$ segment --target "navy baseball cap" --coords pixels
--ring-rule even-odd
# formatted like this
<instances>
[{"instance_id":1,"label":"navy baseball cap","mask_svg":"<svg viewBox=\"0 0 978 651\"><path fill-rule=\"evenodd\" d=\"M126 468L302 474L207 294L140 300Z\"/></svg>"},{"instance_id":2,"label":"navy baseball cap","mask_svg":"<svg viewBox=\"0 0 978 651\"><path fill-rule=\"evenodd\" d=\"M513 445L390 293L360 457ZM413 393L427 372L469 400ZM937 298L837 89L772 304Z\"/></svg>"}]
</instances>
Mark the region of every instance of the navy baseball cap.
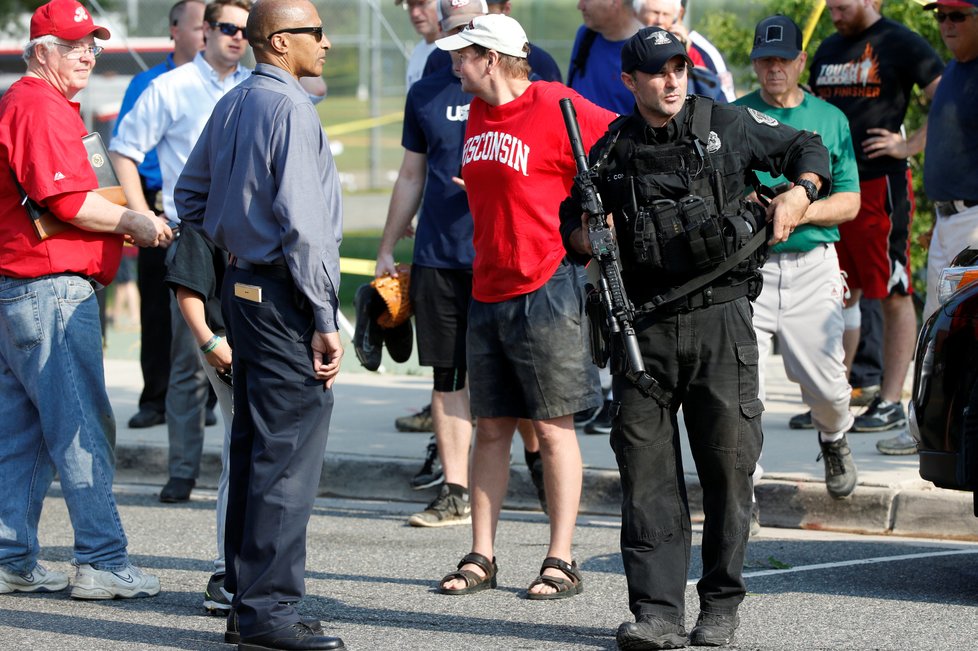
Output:
<instances>
[{"instance_id":1,"label":"navy baseball cap","mask_svg":"<svg viewBox=\"0 0 978 651\"><path fill-rule=\"evenodd\" d=\"M802 50L802 34L796 23L788 17L779 14L767 18L759 22L755 30L753 48L750 54L750 60L768 57L775 57L790 60L796 59Z\"/></svg>"},{"instance_id":2,"label":"navy baseball cap","mask_svg":"<svg viewBox=\"0 0 978 651\"><path fill-rule=\"evenodd\" d=\"M937 0L936 2L932 2L924 6L923 9L927 10L931 10L943 7L944 8L961 8L978 7L978 0Z\"/></svg>"},{"instance_id":3,"label":"navy baseball cap","mask_svg":"<svg viewBox=\"0 0 978 651\"><path fill-rule=\"evenodd\" d=\"M677 56L683 57L689 66L693 65L684 45L671 33L659 27L645 27L639 31L626 42L621 53L621 71L628 73L638 70L650 74L658 74L668 61Z\"/></svg>"}]
</instances>

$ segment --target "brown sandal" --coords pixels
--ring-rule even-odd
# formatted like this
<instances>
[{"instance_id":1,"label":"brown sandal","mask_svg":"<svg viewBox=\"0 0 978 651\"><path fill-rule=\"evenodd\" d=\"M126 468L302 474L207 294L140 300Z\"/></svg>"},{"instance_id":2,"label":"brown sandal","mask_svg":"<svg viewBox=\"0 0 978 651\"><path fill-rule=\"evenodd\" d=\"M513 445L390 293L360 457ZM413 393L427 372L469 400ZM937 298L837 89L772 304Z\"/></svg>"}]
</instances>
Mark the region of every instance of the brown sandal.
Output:
<instances>
[{"instance_id":1,"label":"brown sandal","mask_svg":"<svg viewBox=\"0 0 978 651\"><path fill-rule=\"evenodd\" d=\"M554 557L547 557L542 564L540 574L529 586L526 597L530 600L550 600L570 598L583 592L583 581L582 576L577 567L576 560L569 564L561 559ZM557 592L551 593L533 593L532 588L538 585L546 585L554 588ZM557 569L564 573L569 579L547 575L543 573L546 568Z\"/></svg>"},{"instance_id":2,"label":"brown sandal","mask_svg":"<svg viewBox=\"0 0 978 651\"><path fill-rule=\"evenodd\" d=\"M483 555L473 552L466 555L458 564L458 571L448 574L441 580L438 590L441 594L456 595L465 595L497 587L497 578L498 568L495 558L491 561ZM444 587L446 583L456 579L460 579L465 581L467 587L458 589L448 589ZM480 576L470 570L460 569L467 564L476 565L485 572L485 576Z\"/></svg>"}]
</instances>

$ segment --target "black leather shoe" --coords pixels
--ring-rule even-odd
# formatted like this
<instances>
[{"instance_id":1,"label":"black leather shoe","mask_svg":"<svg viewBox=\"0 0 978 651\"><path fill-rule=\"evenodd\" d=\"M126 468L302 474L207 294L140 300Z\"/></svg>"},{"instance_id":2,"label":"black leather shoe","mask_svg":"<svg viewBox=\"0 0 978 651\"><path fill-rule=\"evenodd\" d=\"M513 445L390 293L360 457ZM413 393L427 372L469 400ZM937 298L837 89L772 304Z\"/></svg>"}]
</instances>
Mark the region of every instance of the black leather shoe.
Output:
<instances>
[{"instance_id":1,"label":"black leather shoe","mask_svg":"<svg viewBox=\"0 0 978 651\"><path fill-rule=\"evenodd\" d=\"M735 614L717 614L705 612L701 612L693 629L690 634L690 643L694 646L726 646L733 640L735 631L739 625L739 617Z\"/></svg>"},{"instance_id":2,"label":"black leather shoe","mask_svg":"<svg viewBox=\"0 0 978 651\"><path fill-rule=\"evenodd\" d=\"M621 651L639 651L682 648L687 646L687 637L685 628L681 625L650 615L640 615L637 622L627 622L620 625L616 634L616 640L618 647Z\"/></svg>"},{"instance_id":3,"label":"black leather shoe","mask_svg":"<svg viewBox=\"0 0 978 651\"><path fill-rule=\"evenodd\" d=\"M216 425L218 421L214 409L207 409L205 417L205 427L211 427Z\"/></svg>"},{"instance_id":4,"label":"black leather shoe","mask_svg":"<svg viewBox=\"0 0 978 651\"><path fill-rule=\"evenodd\" d=\"M193 479L171 477L161 491L159 498L160 502L167 503L174 503L185 502L189 500L191 492L195 485L195 480Z\"/></svg>"},{"instance_id":5,"label":"black leather shoe","mask_svg":"<svg viewBox=\"0 0 978 651\"><path fill-rule=\"evenodd\" d=\"M142 428L146 428L165 423L165 414L151 409L144 409L139 410L128 422L128 427L136 429Z\"/></svg>"},{"instance_id":6,"label":"black leather shoe","mask_svg":"<svg viewBox=\"0 0 978 651\"><path fill-rule=\"evenodd\" d=\"M238 645L238 651L321 651L342 651L346 648L341 638L327 636L315 631L305 624L300 622L286 628L263 635L245 638L241 639Z\"/></svg>"},{"instance_id":7,"label":"black leather shoe","mask_svg":"<svg viewBox=\"0 0 978 651\"><path fill-rule=\"evenodd\" d=\"M226 643L233 644L239 644L241 637L238 628L238 622L237 613L233 611L227 618L227 627L224 638ZM313 632L318 634L322 632L322 628L321 621L317 618L308 617L310 618L302 617L300 622L309 627Z\"/></svg>"}]
</instances>

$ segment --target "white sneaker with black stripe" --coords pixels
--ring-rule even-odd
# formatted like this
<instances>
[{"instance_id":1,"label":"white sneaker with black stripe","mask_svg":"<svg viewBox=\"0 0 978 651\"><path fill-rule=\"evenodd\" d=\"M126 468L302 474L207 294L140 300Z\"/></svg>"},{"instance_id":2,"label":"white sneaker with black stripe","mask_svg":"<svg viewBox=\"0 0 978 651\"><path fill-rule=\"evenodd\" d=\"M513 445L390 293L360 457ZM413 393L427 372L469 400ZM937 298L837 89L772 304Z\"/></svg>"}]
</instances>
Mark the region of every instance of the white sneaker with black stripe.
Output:
<instances>
[{"instance_id":1,"label":"white sneaker with black stripe","mask_svg":"<svg viewBox=\"0 0 978 651\"><path fill-rule=\"evenodd\" d=\"M97 570L89 564L78 564L74 583L70 596L75 599L98 600L102 599L151 597L157 595L161 589L158 577L148 574L131 564L119 570Z\"/></svg>"}]
</instances>

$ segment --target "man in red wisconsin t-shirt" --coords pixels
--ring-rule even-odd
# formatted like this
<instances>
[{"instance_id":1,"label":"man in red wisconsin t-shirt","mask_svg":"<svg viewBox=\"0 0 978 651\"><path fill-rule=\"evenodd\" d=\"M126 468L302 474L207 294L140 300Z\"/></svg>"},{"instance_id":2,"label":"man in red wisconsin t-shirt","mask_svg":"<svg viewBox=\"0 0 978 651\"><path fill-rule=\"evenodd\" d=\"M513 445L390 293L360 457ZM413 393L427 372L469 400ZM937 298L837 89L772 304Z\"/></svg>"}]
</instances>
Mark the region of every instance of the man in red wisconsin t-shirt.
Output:
<instances>
[{"instance_id":1,"label":"man in red wisconsin t-shirt","mask_svg":"<svg viewBox=\"0 0 978 651\"><path fill-rule=\"evenodd\" d=\"M576 170L558 100L571 97L580 120L585 147L590 147L604 132L615 114L592 104L560 83L528 81L528 39L519 22L500 14L476 17L462 32L435 42L442 49L452 51L454 67L464 90L476 96L471 103L461 164L474 224L473 300L470 307L467 349L472 412L478 419L471 478L473 549L440 584L441 593L465 594L496 586L493 533L506 489L511 441L518 418L530 418L540 441L551 526L550 545L539 577L531 583L526 596L531 599L555 599L573 596L581 592L581 576L571 556L571 543L581 493L582 463L573 423L573 413L598 406L600 398L593 390L597 371L590 362L583 317L583 301L579 273L566 261L559 230L558 207L569 192Z\"/></svg>"},{"instance_id":2,"label":"man in red wisconsin t-shirt","mask_svg":"<svg viewBox=\"0 0 978 651\"><path fill-rule=\"evenodd\" d=\"M94 24L86 10L76 0L52 0L33 13L25 56L28 71L0 99L0 332L0 449L0 475L8 488L0 502L0 521L6 525L0 539L0 593L62 590L68 586L67 574L38 565L37 526L43 499L57 471L75 534L73 561L77 568L71 596L80 599L153 596L160 591L159 580L129 564L127 542L112 495L114 420L105 387L100 323L93 283L109 284L118 268L124 238L140 246L166 246L173 236L165 222L150 212L136 212L111 203L96 193L97 180L81 139L87 133L73 97L86 86L100 48L94 38L108 39L109 31ZM65 224L65 230L40 241L21 202L21 191Z\"/></svg>"}]
</instances>

